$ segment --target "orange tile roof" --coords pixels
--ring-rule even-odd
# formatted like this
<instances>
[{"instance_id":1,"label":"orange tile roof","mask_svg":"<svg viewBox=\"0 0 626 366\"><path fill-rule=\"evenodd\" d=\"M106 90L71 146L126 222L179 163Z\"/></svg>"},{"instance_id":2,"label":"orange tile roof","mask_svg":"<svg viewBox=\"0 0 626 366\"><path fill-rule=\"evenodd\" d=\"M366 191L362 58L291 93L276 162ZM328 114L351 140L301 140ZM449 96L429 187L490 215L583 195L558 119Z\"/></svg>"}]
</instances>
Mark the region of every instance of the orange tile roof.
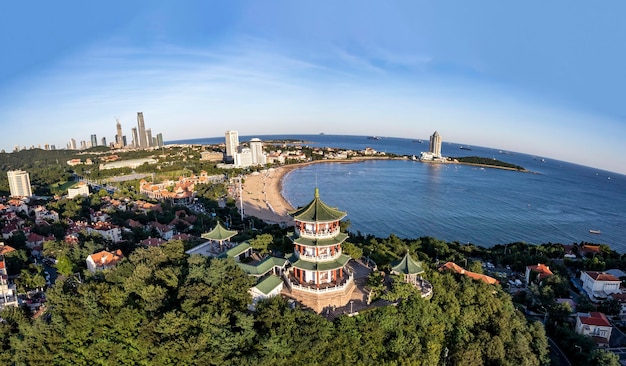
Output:
<instances>
[{"instance_id":1,"label":"orange tile roof","mask_svg":"<svg viewBox=\"0 0 626 366\"><path fill-rule=\"evenodd\" d=\"M453 262L447 262L439 268L439 270L448 269L454 271L455 273L464 275L473 279L482 281L488 284L495 284L499 283L499 281L489 276L482 274L472 272L464 269Z\"/></svg>"},{"instance_id":2,"label":"orange tile roof","mask_svg":"<svg viewBox=\"0 0 626 366\"><path fill-rule=\"evenodd\" d=\"M114 265L122 259L123 257L121 250L117 250L115 253L107 252L108 251L103 251L90 255L92 259L97 266L110 266Z\"/></svg>"},{"instance_id":3,"label":"orange tile roof","mask_svg":"<svg viewBox=\"0 0 626 366\"><path fill-rule=\"evenodd\" d=\"M553 275L553 273L549 268L549 267L544 264L538 263L540 264L527 266L527 269L539 273L539 279L542 279L549 276Z\"/></svg>"},{"instance_id":4,"label":"orange tile roof","mask_svg":"<svg viewBox=\"0 0 626 366\"><path fill-rule=\"evenodd\" d=\"M0 245L0 255L4 255L15 250L13 247L6 245L2 244L4 245Z\"/></svg>"},{"instance_id":5,"label":"orange tile roof","mask_svg":"<svg viewBox=\"0 0 626 366\"><path fill-rule=\"evenodd\" d=\"M616 281L621 282L618 278L610 274L604 273L605 272L589 271L584 272L596 281Z\"/></svg>"}]
</instances>

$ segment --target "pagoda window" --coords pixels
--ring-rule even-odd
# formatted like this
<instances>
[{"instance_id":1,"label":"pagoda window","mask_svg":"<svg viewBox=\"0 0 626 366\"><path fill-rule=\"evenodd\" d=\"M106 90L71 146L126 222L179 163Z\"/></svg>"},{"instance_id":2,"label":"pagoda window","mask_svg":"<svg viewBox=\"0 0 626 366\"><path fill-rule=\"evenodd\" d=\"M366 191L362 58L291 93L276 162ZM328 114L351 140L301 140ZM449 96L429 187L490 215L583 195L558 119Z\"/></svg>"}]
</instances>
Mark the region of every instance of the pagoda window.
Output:
<instances>
[{"instance_id":1,"label":"pagoda window","mask_svg":"<svg viewBox=\"0 0 626 366\"><path fill-rule=\"evenodd\" d=\"M321 248L319 251L319 255L325 256L323 255L328 255L328 248Z\"/></svg>"},{"instance_id":2,"label":"pagoda window","mask_svg":"<svg viewBox=\"0 0 626 366\"><path fill-rule=\"evenodd\" d=\"M314 228L312 224L306 224L305 226L305 230L308 231L313 231L313 227Z\"/></svg>"}]
</instances>

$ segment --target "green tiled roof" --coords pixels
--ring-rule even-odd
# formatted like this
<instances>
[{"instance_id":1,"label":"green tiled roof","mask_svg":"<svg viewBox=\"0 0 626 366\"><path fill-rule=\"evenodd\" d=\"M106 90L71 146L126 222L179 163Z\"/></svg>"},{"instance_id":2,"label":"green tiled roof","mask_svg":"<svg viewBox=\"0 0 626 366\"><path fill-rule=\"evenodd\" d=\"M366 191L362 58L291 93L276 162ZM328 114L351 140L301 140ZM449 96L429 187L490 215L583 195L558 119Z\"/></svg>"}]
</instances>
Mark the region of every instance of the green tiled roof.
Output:
<instances>
[{"instance_id":1,"label":"green tiled roof","mask_svg":"<svg viewBox=\"0 0 626 366\"><path fill-rule=\"evenodd\" d=\"M293 254L289 259L291 261L296 261L291 263L295 267L301 269L315 271L323 271L341 268L345 266L351 257L345 254L341 254L337 259L332 261L318 262L310 261L299 259Z\"/></svg>"},{"instance_id":2,"label":"green tiled roof","mask_svg":"<svg viewBox=\"0 0 626 366\"><path fill-rule=\"evenodd\" d=\"M256 265L254 265L238 262L238 266L247 274L253 276L263 276L273 268L277 266L284 268L288 261L282 258L272 257L267 257Z\"/></svg>"},{"instance_id":3,"label":"green tiled roof","mask_svg":"<svg viewBox=\"0 0 626 366\"><path fill-rule=\"evenodd\" d=\"M215 228L209 232L202 234L201 237L205 239L217 241L222 241L227 240L235 235L239 232L226 229L218 222Z\"/></svg>"},{"instance_id":4,"label":"green tiled roof","mask_svg":"<svg viewBox=\"0 0 626 366\"><path fill-rule=\"evenodd\" d=\"M424 272L422 265L421 267L421 262L415 262L407 252L402 260L391 263L392 271L403 274L407 275L412 274L419 274Z\"/></svg>"},{"instance_id":5,"label":"green tiled roof","mask_svg":"<svg viewBox=\"0 0 626 366\"><path fill-rule=\"evenodd\" d=\"M319 239L313 239L295 236L295 234L289 236L289 239L293 242L297 244L308 246L326 246L337 245L343 243L349 236L345 233L340 232L335 236L331 238Z\"/></svg>"},{"instance_id":6,"label":"green tiled roof","mask_svg":"<svg viewBox=\"0 0 626 366\"><path fill-rule=\"evenodd\" d=\"M274 275L271 275L267 277L258 282L256 286L255 287L260 291L266 295L267 295L278 286L282 283L282 279Z\"/></svg>"},{"instance_id":7,"label":"green tiled roof","mask_svg":"<svg viewBox=\"0 0 626 366\"><path fill-rule=\"evenodd\" d=\"M340 220L345 217L347 213L331 207L322 202L319 196L319 189L315 188L314 198L310 203L305 206L290 212L289 214L294 217L294 219L305 222L328 222Z\"/></svg>"},{"instance_id":8,"label":"green tiled roof","mask_svg":"<svg viewBox=\"0 0 626 366\"><path fill-rule=\"evenodd\" d=\"M243 253L251 247L247 242L243 242L221 254L219 258L231 257L232 258L237 256Z\"/></svg>"}]
</instances>

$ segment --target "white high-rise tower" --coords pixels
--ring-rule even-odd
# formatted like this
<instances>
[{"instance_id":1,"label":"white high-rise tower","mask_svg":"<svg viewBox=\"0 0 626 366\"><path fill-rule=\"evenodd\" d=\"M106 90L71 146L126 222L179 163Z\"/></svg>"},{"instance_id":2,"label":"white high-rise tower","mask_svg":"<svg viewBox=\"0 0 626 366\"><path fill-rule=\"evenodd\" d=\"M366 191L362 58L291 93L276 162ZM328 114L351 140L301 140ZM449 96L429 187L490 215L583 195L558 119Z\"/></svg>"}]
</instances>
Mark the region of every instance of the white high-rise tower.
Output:
<instances>
[{"instance_id":1,"label":"white high-rise tower","mask_svg":"<svg viewBox=\"0 0 626 366\"><path fill-rule=\"evenodd\" d=\"M226 155L226 161L230 162L234 161L235 154L237 154L239 145L238 131L226 131L225 135Z\"/></svg>"},{"instance_id":2,"label":"white high-rise tower","mask_svg":"<svg viewBox=\"0 0 626 366\"><path fill-rule=\"evenodd\" d=\"M28 197L32 196L31 184L30 183L29 175L26 171L16 170L14 171L8 171L7 173L9 184L10 192L12 197Z\"/></svg>"},{"instance_id":3,"label":"white high-rise tower","mask_svg":"<svg viewBox=\"0 0 626 366\"><path fill-rule=\"evenodd\" d=\"M436 158L441 158L441 150L442 140L440 136L436 130L433 135L430 138L430 142L429 151L435 159Z\"/></svg>"}]
</instances>

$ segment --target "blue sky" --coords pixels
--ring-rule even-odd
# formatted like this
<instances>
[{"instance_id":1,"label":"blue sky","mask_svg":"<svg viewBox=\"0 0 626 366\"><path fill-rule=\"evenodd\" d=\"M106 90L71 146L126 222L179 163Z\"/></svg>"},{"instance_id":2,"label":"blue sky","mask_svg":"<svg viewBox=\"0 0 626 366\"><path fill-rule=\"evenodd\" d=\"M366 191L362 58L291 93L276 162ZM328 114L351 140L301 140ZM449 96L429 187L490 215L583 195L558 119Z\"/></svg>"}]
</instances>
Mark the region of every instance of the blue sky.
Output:
<instances>
[{"instance_id":1,"label":"blue sky","mask_svg":"<svg viewBox=\"0 0 626 366\"><path fill-rule=\"evenodd\" d=\"M446 141L518 151L626 173L626 105L623 101L626 89L626 23L622 20L626 5L618 1L593 3L563 1L514 3L498 1L465 2L385 1L306 2L286 1L131 1L87 2L75 1L1 4L0 12L0 121L3 133L0 148L10 151L15 146L54 144L61 148L72 138L88 141L91 134L113 140L116 116L120 118L126 136L136 124L136 112L143 111L147 127L167 140L220 136L232 128L244 135L313 133L375 135L426 139L436 129Z\"/></svg>"}]
</instances>

